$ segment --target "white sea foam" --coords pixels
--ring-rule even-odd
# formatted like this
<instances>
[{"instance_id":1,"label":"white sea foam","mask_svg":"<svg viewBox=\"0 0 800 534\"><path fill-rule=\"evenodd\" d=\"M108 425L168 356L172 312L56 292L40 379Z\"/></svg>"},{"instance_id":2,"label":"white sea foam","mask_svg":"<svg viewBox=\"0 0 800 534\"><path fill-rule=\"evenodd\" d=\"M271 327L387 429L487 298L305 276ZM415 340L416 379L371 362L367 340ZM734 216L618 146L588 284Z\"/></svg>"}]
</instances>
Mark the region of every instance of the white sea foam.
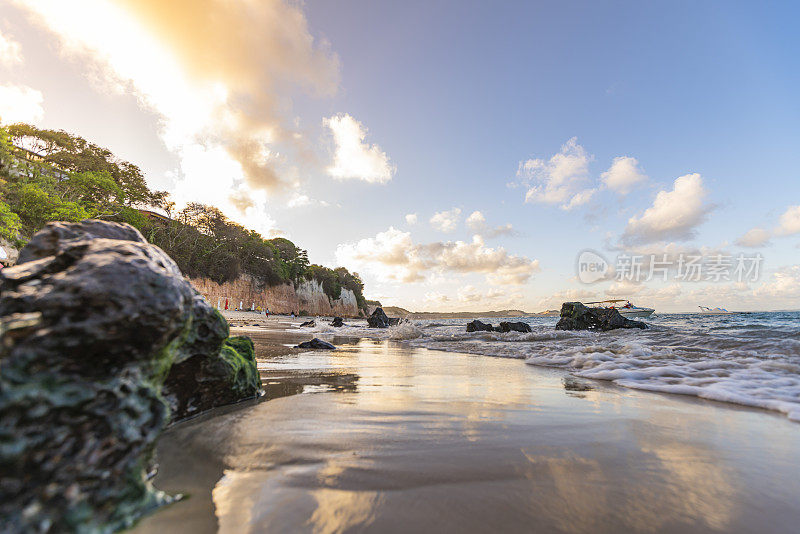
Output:
<instances>
[{"instance_id":1,"label":"white sea foam","mask_svg":"<svg viewBox=\"0 0 800 534\"><path fill-rule=\"evenodd\" d=\"M645 331L622 330L604 333L555 331L553 319L528 319L534 330L530 333L465 332L465 320L413 321L384 330L367 328L366 322L354 322L344 328L333 328L323 322L316 328L317 332L360 337L391 339L431 349L499 357L525 359L526 364L562 368L580 377L608 381L629 388L686 395L772 410L786 414L792 420L800 421L800 326L800 313L785 313L717 317L689 316L665 316L652 320L653 329Z\"/></svg>"},{"instance_id":2,"label":"white sea foam","mask_svg":"<svg viewBox=\"0 0 800 534\"><path fill-rule=\"evenodd\" d=\"M388 338L394 340L408 340L420 338L423 334L422 329L412 322L402 322L399 324L391 327L387 329Z\"/></svg>"}]
</instances>

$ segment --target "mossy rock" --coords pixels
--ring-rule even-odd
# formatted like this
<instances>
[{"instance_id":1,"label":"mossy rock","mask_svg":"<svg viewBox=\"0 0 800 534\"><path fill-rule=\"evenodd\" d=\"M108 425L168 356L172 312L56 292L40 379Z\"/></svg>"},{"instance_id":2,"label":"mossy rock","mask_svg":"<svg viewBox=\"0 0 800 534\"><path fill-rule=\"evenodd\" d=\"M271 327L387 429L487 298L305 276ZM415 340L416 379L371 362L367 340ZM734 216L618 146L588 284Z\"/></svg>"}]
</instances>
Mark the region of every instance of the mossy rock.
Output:
<instances>
[{"instance_id":1,"label":"mossy rock","mask_svg":"<svg viewBox=\"0 0 800 534\"><path fill-rule=\"evenodd\" d=\"M257 368L253 341L247 336L235 336L227 339L223 344L220 354L220 358L226 361L230 368L229 375L232 379L231 389L239 398L257 395L260 388L260 378Z\"/></svg>"},{"instance_id":2,"label":"mossy rock","mask_svg":"<svg viewBox=\"0 0 800 534\"><path fill-rule=\"evenodd\" d=\"M237 336L224 339L216 354L196 354L172 366L164 386L164 394L171 406L174 416L179 419L189 417L215 407L235 402L258 395L261 386L256 364L253 342L246 336Z\"/></svg>"},{"instance_id":3,"label":"mossy rock","mask_svg":"<svg viewBox=\"0 0 800 534\"><path fill-rule=\"evenodd\" d=\"M170 258L128 225L90 221L82 223L51 223L21 251L21 264L0 270L0 494L0 532L40 532L61 531L108 532L125 528L145 513L171 499L147 482L156 440L169 421L184 416L169 405L187 405L191 395L202 391L202 407L211 407L256 395L259 386L252 341L229 337L228 323L196 293ZM169 378L185 366L196 372L186 374L179 390L169 390Z\"/></svg>"}]
</instances>

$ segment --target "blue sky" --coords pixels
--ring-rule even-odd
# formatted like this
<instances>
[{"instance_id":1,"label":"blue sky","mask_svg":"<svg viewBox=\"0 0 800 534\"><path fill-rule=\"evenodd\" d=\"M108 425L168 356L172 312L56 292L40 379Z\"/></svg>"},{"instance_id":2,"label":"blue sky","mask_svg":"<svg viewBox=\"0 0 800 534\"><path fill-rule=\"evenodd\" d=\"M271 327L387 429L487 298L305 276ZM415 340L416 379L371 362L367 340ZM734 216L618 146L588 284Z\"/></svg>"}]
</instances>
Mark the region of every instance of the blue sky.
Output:
<instances>
[{"instance_id":1,"label":"blue sky","mask_svg":"<svg viewBox=\"0 0 800 534\"><path fill-rule=\"evenodd\" d=\"M180 200L217 201L232 217L267 233L279 230L309 250L312 261L344 264L364 275L368 296L413 309L547 308L570 298L625 296L663 310L690 310L701 304L743 309L800 307L800 207L798 103L800 40L793 25L800 9L791 3L678 2L306 2L302 5L263 2L270 9L236 20L236 12L215 22L219 35L252 35L237 49L233 38L209 54L190 35L208 33L201 17L178 18L170 25L155 3L79 1L70 10L93 13L112 5L105 18L114 32L103 34L59 10L58 2L0 3L0 33L20 47L22 59L0 65L0 87L28 87L42 95L36 122L79 132L143 166L152 185L171 189ZM628 252L763 254L763 271L758 281L745 283L650 282L635 284L610 280L586 286L575 279L575 259L583 248L597 249L612 262L624 240ZM242 172L236 143L215 145L208 139L240 137L262 141L279 182ZM193 104L200 115L210 105L245 115L259 126L246 131L240 122L228 129L192 125ZM602 181L616 158L627 158L632 185L612 188ZM174 63L147 62L125 47L126 36L141 48L174 53ZM448 233L429 221L439 211L456 226ZM571 142L562 155L578 168L559 167L552 158ZM226 192L234 190L253 205L226 201ZM217 0L202 0L194 8L211 12ZM682 181L681 194L672 194L679 176L698 176ZM520 165L531 160L533 172L520 176ZM197 98L176 99L169 86ZM486 223L464 222L478 210ZM512 233L491 230L511 224ZM219 86L228 97L215 101ZM280 33L276 43L262 34Z\"/></svg>"}]
</instances>

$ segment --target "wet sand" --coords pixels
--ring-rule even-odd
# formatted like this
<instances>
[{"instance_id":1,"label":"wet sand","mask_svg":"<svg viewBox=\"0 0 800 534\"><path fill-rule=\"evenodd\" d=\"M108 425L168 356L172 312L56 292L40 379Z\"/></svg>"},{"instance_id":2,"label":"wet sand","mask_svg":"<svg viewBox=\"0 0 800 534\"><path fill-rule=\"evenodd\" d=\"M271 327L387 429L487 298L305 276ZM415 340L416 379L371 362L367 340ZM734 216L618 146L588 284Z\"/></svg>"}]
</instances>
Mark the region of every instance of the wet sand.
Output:
<instances>
[{"instance_id":1,"label":"wet sand","mask_svg":"<svg viewBox=\"0 0 800 534\"><path fill-rule=\"evenodd\" d=\"M795 532L800 520L800 426L776 414L713 402L619 388L612 385L571 378L567 373L525 365L522 361L407 348L397 342L334 338L335 352L306 352L288 347L310 336L253 326L245 332L255 338L266 398L224 408L172 427L160 440L157 452L160 468L154 484L165 491L189 493L190 497L143 520L133 531L158 533L249 532L622 532Z\"/></svg>"}]
</instances>

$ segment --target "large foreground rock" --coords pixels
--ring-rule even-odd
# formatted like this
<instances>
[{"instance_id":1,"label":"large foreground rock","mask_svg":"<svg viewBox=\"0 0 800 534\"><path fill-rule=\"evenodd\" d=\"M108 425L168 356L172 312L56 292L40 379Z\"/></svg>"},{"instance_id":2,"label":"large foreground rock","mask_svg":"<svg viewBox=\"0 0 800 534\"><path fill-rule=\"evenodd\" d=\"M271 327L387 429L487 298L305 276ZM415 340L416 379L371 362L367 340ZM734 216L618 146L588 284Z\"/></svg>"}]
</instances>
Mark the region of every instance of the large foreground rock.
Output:
<instances>
[{"instance_id":1,"label":"large foreground rock","mask_svg":"<svg viewBox=\"0 0 800 534\"><path fill-rule=\"evenodd\" d=\"M579 302L564 302L561 309L561 317L555 328L559 330L595 330L606 331L621 328L635 328L644 329L648 328L645 323L628 319L622 316L616 309L608 308L590 308Z\"/></svg>"},{"instance_id":2,"label":"large foreground rock","mask_svg":"<svg viewBox=\"0 0 800 534\"><path fill-rule=\"evenodd\" d=\"M147 243L140 233L131 226L97 221L49 224L21 252L19 265L0 270L0 512L3 532L106 531L124 528L145 512L171 499L146 482L155 441L170 418L170 405L178 416L257 394L260 384L249 338L228 338L228 323L187 284L173 261L158 248Z\"/></svg>"}]
</instances>

